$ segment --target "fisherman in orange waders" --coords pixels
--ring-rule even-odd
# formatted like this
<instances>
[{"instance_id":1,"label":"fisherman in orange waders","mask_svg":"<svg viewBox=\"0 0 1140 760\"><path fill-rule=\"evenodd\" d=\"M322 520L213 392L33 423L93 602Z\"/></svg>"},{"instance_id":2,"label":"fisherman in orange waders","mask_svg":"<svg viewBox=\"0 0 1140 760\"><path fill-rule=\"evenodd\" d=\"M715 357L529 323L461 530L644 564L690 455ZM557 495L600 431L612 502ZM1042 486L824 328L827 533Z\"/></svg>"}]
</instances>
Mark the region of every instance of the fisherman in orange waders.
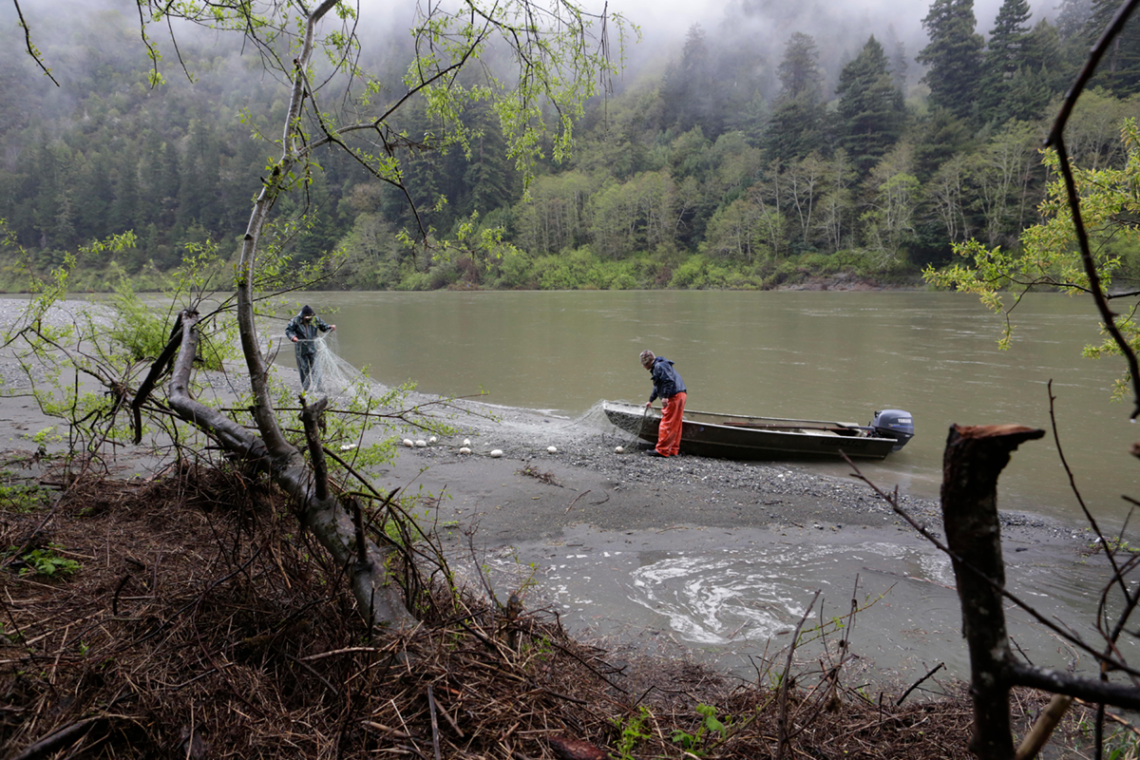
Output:
<instances>
[{"instance_id":1,"label":"fisherman in orange waders","mask_svg":"<svg viewBox=\"0 0 1140 760\"><path fill-rule=\"evenodd\" d=\"M667 457L678 455L681 440L683 412L687 396L686 388L680 375L673 367L673 362L662 357L656 357L652 351L646 350L640 354L641 365L651 372L653 387L653 392L646 407L651 407L654 400L659 397L663 399L662 418L659 426L658 439L655 450L647 452L648 456Z\"/></svg>"}]
</instances>

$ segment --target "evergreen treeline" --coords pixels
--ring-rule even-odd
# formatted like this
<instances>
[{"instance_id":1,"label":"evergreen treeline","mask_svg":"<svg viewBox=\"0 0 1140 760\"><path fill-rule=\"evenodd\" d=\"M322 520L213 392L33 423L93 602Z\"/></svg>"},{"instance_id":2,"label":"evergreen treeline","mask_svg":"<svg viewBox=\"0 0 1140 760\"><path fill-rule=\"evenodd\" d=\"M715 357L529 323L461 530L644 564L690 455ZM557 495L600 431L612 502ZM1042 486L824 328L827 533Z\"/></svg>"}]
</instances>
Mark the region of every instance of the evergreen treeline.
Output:
<instances>
[{"instance_id":1,"label":"evergreen treeline","mask_svg":"<svg viewBox=\"0 0 1140 760\"><path fill-rule=\"evenodd\" d=\"M748 3L730 6L713 42L704 28L695 25L663 71L627 74L627 86L595 105L580 126L572 160L542 165L525 195L493 113L477 106L463 117L474 135L467 149L403 151L403 177L417 213L402 192L364 176L350 156L329 151L304 188L278 204L283 217L304 215L304 232L291 243L295 258L305 263L340 244L348 257L334 284L355 288L522 287L761 287L813 274L845 273L882 278L907 276L926 264L947 262L952 244L975 238L988 246L1017 247L1020 230L1035 222L1046 179L1038 151L1060 99L1116 8L1106 0L1065 0L1055 20L1031 24L1027 0L1006 0L984 36L979 31L971 0L934 0L923 22L929 41L911 60L891 29L863 41L830 70L821 63L821 46L834 61L836 41L794 31L776 56L727 32L745 23ZM16 44L0 48L0 215L39 268L49 268L82 243L134 229L137 246L114 260L81 261L91 284L102 284L120 268L145 283L179 263L186 246L212 240L227 250L242 231L286 106L284 86L265 75L258 59L213 38L179 47L193 83L169 60L164 65L167 83L153 90L130 18L107 13L52 23L53 39L39 45L63 88L51 87ZM1140 112L1140 23L1134 23L1114 46L1072 120L1066 136L1074 160L1087 167L1120 165L1118 132L1121 121ZM398 241L400 229L416 236L422 223L434 239L460 239L445 257ZM412 52L395 42L369 68L389 72L393 89ZM414 100L398 117L406 135L428 135L439 129ZM470 230L501 226L503 244L481 242ZM19 286L9 266L0 286Z\"/></svg>"}]
</instances>

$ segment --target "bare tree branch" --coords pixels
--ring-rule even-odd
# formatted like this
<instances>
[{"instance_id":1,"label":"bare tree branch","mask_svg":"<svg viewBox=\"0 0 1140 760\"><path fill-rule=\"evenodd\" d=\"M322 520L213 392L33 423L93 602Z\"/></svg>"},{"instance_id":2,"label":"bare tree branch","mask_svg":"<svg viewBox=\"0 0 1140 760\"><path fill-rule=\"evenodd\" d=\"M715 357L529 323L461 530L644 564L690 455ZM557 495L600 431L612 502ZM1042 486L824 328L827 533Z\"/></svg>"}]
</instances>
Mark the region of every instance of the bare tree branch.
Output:
<instances>
[{"instance_id":1,"label":"bare tree branch","mask_svg":"<svg viewBox=\"0 0 1140 760\"><path fill-rule=\"evenodd\" d=\"M1116 323L1116 315L1109 307L1091 251L1087 232L1082 221L1080 201L1063 136L1064 129L1078 98L1095 72L1101 59L1115 38L1128 20L1140 0L1126 0L1121 7L1092 50L1076 81L1064 101L1045 144L1056 149L1077 236L1083 265L1090 284L1089 289L1106 329L1125 357L1133 385L1134 405L1130 418L1134 419L1140 416L1140 363L1131 347L1120 331Z\"/></svg>"},{"instance_id":2,"label":"bare tree branch","mask_svg":"<svg viewBox=\"0 0 1140 760\"><path fill-rule=\"evenodd\" d=\"M54 77L51 72L44 63L39 52L32 42L31 37L30 29L24 17L19 4L19 0L12 0L19 19L18 24L24 31L26 50L48 78L59 88L60 84Z\"/></svg>"}]
</instances>

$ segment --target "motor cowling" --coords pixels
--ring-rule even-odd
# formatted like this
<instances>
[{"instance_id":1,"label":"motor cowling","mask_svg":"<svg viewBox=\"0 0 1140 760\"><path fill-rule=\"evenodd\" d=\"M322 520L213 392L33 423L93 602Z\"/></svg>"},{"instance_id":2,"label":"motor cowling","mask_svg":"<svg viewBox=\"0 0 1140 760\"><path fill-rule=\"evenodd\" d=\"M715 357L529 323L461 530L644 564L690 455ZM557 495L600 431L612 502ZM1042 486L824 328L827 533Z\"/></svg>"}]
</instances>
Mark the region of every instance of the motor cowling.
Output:
<instances>
[{"instance_id":1,"label":"motor cowling","mask_svg":"<svg viewBox=\"0 0 1140 760\"><path fill-rule=\"evenodd\" d=\"M899 451L914 436L913 418L909 412L895 409L888 409L880 411L876 411L870 425L879 435L895 439L896 442L891 451Z\"/></svg>"}]
</instances>

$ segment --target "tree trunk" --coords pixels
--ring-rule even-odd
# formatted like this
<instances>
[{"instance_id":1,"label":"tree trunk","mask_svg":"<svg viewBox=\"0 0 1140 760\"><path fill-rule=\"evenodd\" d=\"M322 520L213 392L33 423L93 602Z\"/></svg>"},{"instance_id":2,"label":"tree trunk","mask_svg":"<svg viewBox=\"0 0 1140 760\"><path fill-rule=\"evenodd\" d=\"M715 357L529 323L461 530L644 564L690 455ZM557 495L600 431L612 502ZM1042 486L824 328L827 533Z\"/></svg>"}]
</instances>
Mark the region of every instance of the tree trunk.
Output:
<instances>
[{"instance_id":1,"label":"tree trunk","mask_svg":"<svg viewBox=\"0 0 1140 760\"><path fill-rule=\"evenodd\" d=\"M1021 442L1041 438L1045 431L1014 425L960 427L956 425L951 427L944 455L944 476L941 495L944 526L951 555L963 614L963 631L968 643L971 665L971 689L974 705L974 734L969 748L983 760L1010 760L1014 757L1009 710L1009 674L1013 661L1008 643L1002 596L1005 581L996 493L998 477Z\"/></svg>"},{"instance_id":2,"label":"tree trunk","mask_svg":"<svg viewBox=\"0 0 1140 760\"><path fill-rule=\"evenodd\" d=\"M180 316L183 331L182 347L175 365L169 396L171 407L183 418L214 436L225 449L269 472L277 484L302 506L303 521L339 566L349 568L350 585L361 615L372 624L383 627L402 627L416 624L399 590L385 570L387 557L391 552L364 539L364 554L360 555L355 527L350 516L336 496L328 493L322 478L321 492L329 495L318 497L313 473L298 450L287 443L288 450L283 454L269 451L263 440L221 413L193 399L188 388L199 337L196 327L199 315L187 309ZM367 562L361 562L359 556L367 556Z\"/></svg>"}]
</instances>

